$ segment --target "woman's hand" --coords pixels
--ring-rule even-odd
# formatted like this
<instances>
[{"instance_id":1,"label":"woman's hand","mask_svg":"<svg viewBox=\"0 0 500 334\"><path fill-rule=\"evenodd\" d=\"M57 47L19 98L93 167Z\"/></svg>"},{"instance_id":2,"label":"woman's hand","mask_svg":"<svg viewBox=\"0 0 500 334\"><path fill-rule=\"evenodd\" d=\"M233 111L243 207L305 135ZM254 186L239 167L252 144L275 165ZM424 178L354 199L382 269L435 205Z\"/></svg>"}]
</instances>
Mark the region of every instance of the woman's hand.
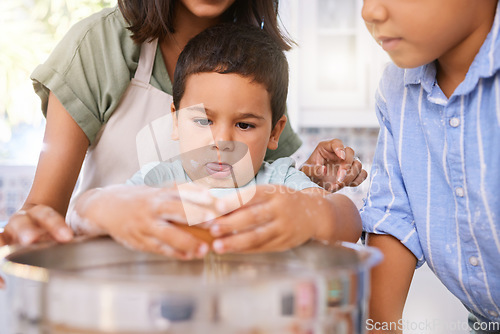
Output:
<instances>
[{"instance_id":1,"label":"woman's hand","mask_svg":"<svg viewBox=\"0 0 500 334\"><path fill-rule=\"evenodd\" d=\"M73 234L70 228L66 225L64 217L89 144L86 135L54 95L50 93L48 103L47 118L42 150L31 190L22 209L10 217L9 221L0 237L0 243L25 245L44 240L55 240L59 242L66 242L72 239Z\"/></svg>"},{"instance_id":2,"label":"woman's hand","mask_svg":"<svg viewBox=\"0 0 500 334\"><path fill-rule=\"evenodd\" d=\"M18 244L25 246L40 241L54 240L60 242L67 242L73 240L73 232L66 224L63 216L50 207L43 205L36 205L29 208L20 210L10 217L9 221L0 235L0 246ZM0 275L0 289L3 289L5 284L3 279Z\"/></svg>"},{"instance_id":3,"label":"woman's hand","mask_svg":"<svg viewBox=\"0 0 500 334\"><path fill-rule=\"evenodd\" d=\"M282 251L302 244L312 238L327 242L332 242L336 240L357 240L361 232L361 223L356 209L353 203L344 196L330 194L320 188L312 188L301 191L297 191L281 185L258 185L252 199L243 206L221 217L214 220L210 232L216 239L212 245L216 253L237 252L251 252ZM220 212L229 211L237 205L234 199L230 198L217 203ZM339 227L344 221L346 226ZM337 218L344 215L343 219Z\"/></svg>"},{"instance_id":4,"label":"woman's hand","mask_svg":"<svg viewBox=\"0 0 500 334\"><path fill-rule=\"evenodd\" d=\"M60 242L67 242L73 239L73 231L66 225L64 217L59 213L50 207L43 205L36 205L26 209L20 210L10 217L9 221L4 230L0 235L0 245L4 245L19 244L25 246L39 241L54 240Z\"/></svg>"},{"instance_id":5,"label":"woman's hand","mask_svg":"<svg viewBox=\"0 0 500 334\"><path fill-rule=\"evenodd\" d=\"M361 184L367 178L367 172L362 167L362 163L356 158L353 150L349 147L345 147L340 139L332 139L334 140L320 142L306 162L304 164L301 169L311 180L330 192L335 192L343 188L344 186L355 187Z\"/></svg>"},{"instance_id":6,"label":"woman's hand","mask_svg":"<svg viewBox=\"0 0 500 334\"><path fill-rule=\"evenodd\" d=\"M108 234L127 247L137 250L157 253L180 259L202 258L209 251L209 245L178 226L188 223L187 211L190 221L205 221L215 218L215 214L212 208L213 200L207 189L192 185L188 185L196 196L189 196L184 186L181 196L177 187L161 188L154 188L147 186L138 186L119 185L88 191L76 201L75 212L70 215L71 226L79 233L90 234Z\"/></svg>"}]
</instances>

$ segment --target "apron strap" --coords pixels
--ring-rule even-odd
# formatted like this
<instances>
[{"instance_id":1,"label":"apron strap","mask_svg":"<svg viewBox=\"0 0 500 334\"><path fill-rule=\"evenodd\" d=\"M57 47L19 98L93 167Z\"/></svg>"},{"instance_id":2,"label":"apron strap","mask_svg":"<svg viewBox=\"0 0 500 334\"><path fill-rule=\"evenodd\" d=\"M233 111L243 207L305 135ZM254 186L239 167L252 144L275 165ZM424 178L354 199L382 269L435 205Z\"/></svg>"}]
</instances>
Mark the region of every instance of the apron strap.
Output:
<instances>
[{"instance_id":1,"label":"apron strap","mask_svg":"<svg viewBox=\"0 0 500 334\"><path fill-rule=\"evenodd\" d=\"M153 68L157 49L158 39L156 39L150 42L144 42L141 46L140 56L137 69L134 76L135 79L145 83L149 84L152 73Z\"/></svg>"}]
</instances>

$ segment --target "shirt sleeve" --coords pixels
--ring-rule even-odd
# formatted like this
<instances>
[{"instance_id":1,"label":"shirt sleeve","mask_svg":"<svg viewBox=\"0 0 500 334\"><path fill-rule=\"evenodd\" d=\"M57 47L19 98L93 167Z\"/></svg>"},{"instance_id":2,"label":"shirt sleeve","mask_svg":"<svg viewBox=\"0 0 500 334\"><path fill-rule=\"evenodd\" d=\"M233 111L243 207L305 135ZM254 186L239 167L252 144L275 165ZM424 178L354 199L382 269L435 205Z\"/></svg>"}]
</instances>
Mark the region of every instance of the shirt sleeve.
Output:
<instances>
[{"instance_id":1,"label":"shirt sleeve","mask_svg":"<svg viewBox=\"0 0 500 334\"><path fill-rule=\"evenodd\" d=\"M126 184L133 185L145 185L156 188L169 187L175 184L182 184L187 182L191 182L184 170L182 166L182 163L179 159L172 162L152 162L145 165L128 180L127 179Z\"/></svg>"},{"instance_id":2,"label":"shirt sleeve","mask_svg":"<svg viewBox=\"0 0 500 334\"><path fill-rule=\"evenodd\" d=\"M270 183L278 184L282 184L292 189L299 191L308 188L320 188L320 186L310 180L309 177L299 170L295 168L295 161L291 158L280 158L271 165L274 170L269 182Z\"/></svg>"},{"instance_id":3,"label":"shirt sleeve","mask_svg":"<svg viewBox=\"0 0 500 334\"><path fill-rule=\"evenodd\" d=\"M49 92L53 93L84 132L92 145L102 124L106 122L112 112L117 106L130 81L131 71L130 67L137 65L129 63L131 59L139 56L139 48L134 46L130 36L124 25L122 16L118 9L106 9L75 24L56 47L46 61L35 69L31 76L35 92L40 96L42 103L42 110L46 116Z\"/></svg>"},{"instance_id":4,"label":"shirt sleeve","mask_svg":"<svg viewBox=\"0 0 500 334\"><path fill-rule=\"evenodd\" d=\"M360 211L363 224L363 230L368 233L392 235L403 243L414 255L417 259L417 268L425 262L423 252L415 225L413 215L399 165L391 125L387 113L387 105L379 90L376 97L377 107L377 115L380 126L378 141L371 172L370 188L364 206Z\"/></svg>"},{"instance_id":5,"label":"shirt sleeve","mask_svg":"<svg viewBox=\"0 0 500 334\"><path fill-rule=\"evenodd\" d=\"M156 175L155 170L159 168L160 164L160 162L152 162L145 165L130 178L125 182L125 184L130 185L145 185L146 183L145 179L148 175L150 176L155 173Z\"/></svg>"}]
</instances>

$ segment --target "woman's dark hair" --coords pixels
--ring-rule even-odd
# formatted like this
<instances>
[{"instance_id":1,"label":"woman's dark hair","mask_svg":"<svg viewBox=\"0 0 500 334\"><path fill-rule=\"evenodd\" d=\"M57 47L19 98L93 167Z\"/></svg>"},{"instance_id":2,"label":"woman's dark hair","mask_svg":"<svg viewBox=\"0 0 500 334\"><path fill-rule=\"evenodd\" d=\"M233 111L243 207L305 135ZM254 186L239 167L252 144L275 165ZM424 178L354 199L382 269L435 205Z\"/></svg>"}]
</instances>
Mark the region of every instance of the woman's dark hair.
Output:
<instances>
[{"instance_id":1,"label":"woman's dark hair","mask_svg":"<svg viewBox=\"0 0 500 334\"><path fill-rule=\"evenodd\" d=\"M139 44L157 38L161 40L170 34L175 32L174 25L174 16L176 3L180 0L118 0L118 6L128 24L130 25L129 29L132 33L132 39ZM282 50L289 50L294 43L291 39L281 32L278 26L278 4L279 0L236 0L232 6L222 15L222 22L234 22L258 26L260 27L264 21L264 29L278 44Z\"/></svg>"},{"instance_id":2,"label":"woman's dark hair","mask_svg":"<svg viewBox=\"0 0 500 334\"><path fill-rule=\"evenodd\" d=\"M265 87L269 93L272 112L272 126L274 127L278 120L285 114L288 85L288 65L286 57L281 49L270 36L255 26L232 23L226 23L205 30L190 40L180 54L175 68L173 90L173 101L175 108L179 111L179 105L185 91L186 82L189 76L194 74L212 72L224 74L234 73L249 78Z\"/></svg>"}]
</instances>

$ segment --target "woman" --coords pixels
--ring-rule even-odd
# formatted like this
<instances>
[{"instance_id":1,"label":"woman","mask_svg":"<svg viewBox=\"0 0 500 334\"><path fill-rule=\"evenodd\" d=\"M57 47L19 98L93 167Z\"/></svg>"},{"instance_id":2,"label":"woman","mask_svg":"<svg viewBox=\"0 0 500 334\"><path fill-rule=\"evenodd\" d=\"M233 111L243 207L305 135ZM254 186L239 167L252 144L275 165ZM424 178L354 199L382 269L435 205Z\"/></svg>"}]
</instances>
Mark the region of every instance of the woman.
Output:
<instances>
[{"instance_id":1,"label":"woman","mask_svg":"<svg viewBox=\"0 0 500 334\"><path fill-rule=\"evenodd\" d=\"M82 178L79 191L123 182L144 163L162 157L162 152L150 148L155 146L154 122L169 112L171 100L171 82L178 56L188 40L206 28L225 21L248 23L260 26L274 38L284 50L290 49L291 43L279 30L277 20L278 1L258 0L150 0L119 0L117 8L104 10L82 21L73 27L46 62L35 70L32 76L36 92L42 98L42 107L47 119L44 143L32 188L22 209L11 217L0 238L0 244L20 243L25 245L47 238L62 242L72 240L73 233L64 220L77 179L83 164ZM355 159L352 149L344 147L341 141L321 142L302 170L317 182L335 184L330 190L337 190L346 184L356 186L366 178L366 173ZM300 141L289 126L284 132L277 151L269 159L291 155L300 145ZM340 172L325 173L329 164L341 164ZM341 176L337 183L337 174Z\"/></svg>"}]
</instances>

